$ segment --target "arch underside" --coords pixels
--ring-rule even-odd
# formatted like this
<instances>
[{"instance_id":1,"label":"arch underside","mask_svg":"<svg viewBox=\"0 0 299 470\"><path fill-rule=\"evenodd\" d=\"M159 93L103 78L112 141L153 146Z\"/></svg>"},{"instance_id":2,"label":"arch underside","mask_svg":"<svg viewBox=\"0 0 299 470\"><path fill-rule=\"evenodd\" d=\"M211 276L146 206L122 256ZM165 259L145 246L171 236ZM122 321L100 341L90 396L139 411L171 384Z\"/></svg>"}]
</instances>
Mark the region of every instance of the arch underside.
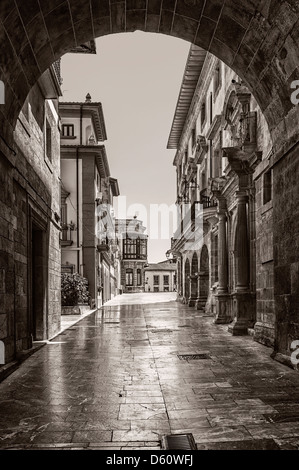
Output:
<instances>
[{"instance_id":1,"label":"arch underside","mask_svg":"<svg viewBox=\"0 0 299 470\"><path fill-rule=\"evenodd\" d=\"M134 0L120 1L115 3L108 0L72 0L68 1L50 0L39 2L37 0L17 1L2 0L0 7L1 68L0 75L6 86L6 104L3 108L2 120L8 120L13 127L28 92L43 72L56 60L75 47L93 38L113 33L130 32L137 30L170 35L186 40L199 46L217 56L233 69L243 79L254 94L267 119L270 129L274 128L289 112L293 106L290 99L290 83L299 77L298 65L299 61L299 29L298 24L299 5L297 1L259 0L244 1L228 0Z\"/></svg>"}]
</instances>

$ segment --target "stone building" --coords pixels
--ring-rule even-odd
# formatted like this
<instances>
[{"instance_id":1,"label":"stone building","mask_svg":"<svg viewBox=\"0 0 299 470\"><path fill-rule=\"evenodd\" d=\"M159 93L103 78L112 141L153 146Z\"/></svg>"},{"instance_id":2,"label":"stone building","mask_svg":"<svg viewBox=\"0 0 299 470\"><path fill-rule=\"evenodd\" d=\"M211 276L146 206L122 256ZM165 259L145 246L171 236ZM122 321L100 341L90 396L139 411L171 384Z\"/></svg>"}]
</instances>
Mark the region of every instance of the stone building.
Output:
<instances>
[{"instance_id":1,"label":"stone building","mask_svg":"<svg viewBox=\"0 0 299 470\"><path fill-rule=\"evenodd\" d=\"M104 117L101 103L91 101L91 97L87 94L85 102L60 102L59 109L61 120L61 212L62 226L61 245L62 271L80 274L88 279L92 307L98 307L115 295L116 287L115 247L106 236L107 227L112 225L112 213L113 197L119 196L119 189L117 180L111 177L108 160L103 142L107 139Z\"/></svg>"},{"instance_id":2,"label":"stone building","mask_svg":"<svg viewBox=\"0 0 299 470\"><path fill-rule=\"evenodd\" d=\"M273 346L275 334L274 291L273 286L272 172L269 161L273 153L271 139L266 121L254 97L238 76L227 66L214 56L195 46L191 46L181 87L168 144L168 148L176 149L174 163L177 175L177 203L180 223L172 241L171 250L177 259L178 271L178 296L181 301L214 314L216 323L229 323L229 331L234 335L246 334L249 328L254 328L254 336L257 341Z\"/></svg>"},{"instance_id":3,"label":"stone building","mask_svg":"<svg viewBox=\"0 0 299 470\"><path fill-rule=\"evenodd\" d=\"M176 289L176 274L177 268L175 262L167 261L169 260L157 263L151 263L144 269L145 275L145 292L174 292Z\"/></svg>"},{"instance_id":4,"label":"stone building","mask_svg":"<svg viewBox=\"0 0 299 470\"><path fill-rule=\"evenodd\" d=\"M51 207L56 204L51 195L55 189L52 183L53 175L33 152L26 159L15 141L16 126L21 127L18 118L27 96L44 72L65 53L87 42L93 37L138 30L178 37L203 48L228 64L246 83L260 106L268 125L271 136L273 153L269 159L269 167L272 171L273 189L272 195L273 203L273 248L275 335L274 354L277 359L290 362L291 345L299 336L298 302L299 296L299 245L297 241L299 233L298 176L299 111L297 98L299 73L299 3L285 0L238 2L234 0L199 2L152 2L128 7L122 2L108 4L103 8L95 1L91 10L89 2L74 0L69 4L58 2L28 0L16 3L9 0L1 0L0 15L1 25L1 53L0 78L5 88L5 103L0 105L1 136L0 141L0 185L5 190L1 192L0 247L0 308L0 338L8 346L7 357L12 358L17 348L12 338L24 338L23 333L14 333L13 323L17 321L12 312L21 307L14 304L17 281L14 268L19 256L18 247L14 240L13 214L16 210L14 202L15 175L19 170L28 182L23 194L30 194L35 190ZM57 331L59 321L51 306L49 315L55 320L49 323L48 331ZM60 281L52 276L51 295L59 297ZM271 300L264 299L263 304L268 310ZM266 331L266 316L260 322ZM53 254L47 258L53 267ZM263 273L267 272L267 263L263 263Z\"/></svg>"},{"instance_id":5,"label":"stone building","mask_svg":"<svg viewBox=\"0 0 299 470\"><path fill-rule=\"evenodd\" d=\"M148 266L147 255L147 250L148 236L144 233L147 229L143 225L142 221L138 220L136 216L132 218L122 219L116 219L115 224L116 238L119 248L119 254L121 274L121 293L136 293L145 291L145 267Z\"/></svg>"},{"instance_id":6,"label":"stone building","mask_svg":"<svg viewBox=\"0 0 299 470\"><path fill-rule=\"evenodd\" d=\"M60 328L60 249L59 245L60 221L59 174L60 176L58 99L61 94L59 70L52 65L42 76L30 91L18 117L14 133L15 150L10 149L11 161L0 156L1 213L0 219L0 338L5 344L5 362L9 362L24 350L30 349L34 340L42 340L53 336Z\"/></svg>"}]
</instances>

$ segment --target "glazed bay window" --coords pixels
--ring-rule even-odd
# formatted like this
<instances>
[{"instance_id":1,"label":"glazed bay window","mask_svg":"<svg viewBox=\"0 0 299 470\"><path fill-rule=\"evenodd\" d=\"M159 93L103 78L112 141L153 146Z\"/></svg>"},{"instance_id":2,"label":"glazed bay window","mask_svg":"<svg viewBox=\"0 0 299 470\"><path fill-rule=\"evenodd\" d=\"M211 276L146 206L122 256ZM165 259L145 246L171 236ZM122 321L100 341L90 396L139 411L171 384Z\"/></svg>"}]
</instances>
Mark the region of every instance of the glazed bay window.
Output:
<instances>
[{"instance_id":1,"label":"glazed bay window","mask_svg":"<svg viewBox=\"0 0 299 470\"><path fill-rule=\"evenodd\" d=\"M164 286L169 286L169 275L164 275L163 278L163 282Z\"/></svg>"},{"instance_id":2,"label":"glazed bay window","mask_svg":"<svg viewBox=\"0 0 299 470\"><path fill-rule=\"evenodd\" d=\"M153 279L154 286L159 286L159 281L160 283L159 279L159 275L155 275L154 274Z\"/></svg>"},{"instance_id":3,"label":"glazed bay window","mask_svg":"<svg viewBox=\"0 0 299 470\"><path fill-rule=\"evenodd\" d=\"M129 234L127 236L123 241L123 255L124 259L146 259L147 257L147 239L139 236L137 238L135 237L130 238Z\"/></svg>"}]
</instances>

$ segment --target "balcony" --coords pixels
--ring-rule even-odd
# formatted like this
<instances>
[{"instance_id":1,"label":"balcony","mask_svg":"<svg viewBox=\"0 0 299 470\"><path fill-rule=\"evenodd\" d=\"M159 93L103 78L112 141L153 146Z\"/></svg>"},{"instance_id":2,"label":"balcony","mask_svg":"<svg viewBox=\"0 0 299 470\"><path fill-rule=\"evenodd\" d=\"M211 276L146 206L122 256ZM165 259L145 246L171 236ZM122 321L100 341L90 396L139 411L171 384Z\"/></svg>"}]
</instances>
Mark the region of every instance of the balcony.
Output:
<instances>
[{"instance_id":1,"label":"balcony","mask_svg":"<svg viewBox=\"0 0 299 470\"><path fill-rule=\"evenodd\" d=\"M131 253L124 253L122 257L125 260L147 260L147 254Z\"/></svg>"},{"instance_id":2,"label":"balcony","mask_svg":"<svg viewBox=\"0 0 299 470\"><path fill-rule=\"evenodd\" d=\"M75 229L75 224L71 223L69 224L62 224L61 233L60 244L62 247L71 246L73 243L72 237L72 233Z\"/></svg>"},{"instance_id":3,"label":"balcony","mask_svg":"<svg viewBox=\"0 0 299 470\"><path fill-rule=\"evenodd\" d=\"M97 245L97 251L100 252L109 252L110 248L109 241L108 239L102 239L100 244Z\"/></svg>"},{"instance_id":4,"label":"balcony","mask_svg":"<svg viewBox=\"0 0 299 470\"><path fill-rule=\"evenodd\" d=\"M217 201L206 194L206 190L203 190L200 195L200 201L193 202L189 209L186 213L184 217L180 222L178 228L174 234L173 239L173 245L176 246L178 241L182 239L186 235L191 233L189 232L194 232L196 228L196 217L203 215L203 221L207 221L212 215L214 215L217 209Z\"/></svg>"}]
</instances>

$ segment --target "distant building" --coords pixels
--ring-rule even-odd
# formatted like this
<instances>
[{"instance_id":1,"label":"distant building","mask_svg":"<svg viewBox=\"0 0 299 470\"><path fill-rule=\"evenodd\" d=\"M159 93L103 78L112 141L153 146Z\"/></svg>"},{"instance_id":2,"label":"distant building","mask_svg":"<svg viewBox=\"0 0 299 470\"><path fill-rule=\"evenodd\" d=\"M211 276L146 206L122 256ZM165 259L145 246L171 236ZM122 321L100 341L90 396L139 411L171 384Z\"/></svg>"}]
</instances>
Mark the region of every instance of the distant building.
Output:
<instances>
[{"instance_id":1,"label":"distant building","mask_svg":"<svg viewBox=\"0 0 299 470\"><path fill-rule=\"evenodd\" d=\"M116 248L111 240L105 233L113 224L113 216L111 212L113 197L119 195L118 181L110 176L110 171L105 147L103 143L107 138L101 102L92 102L89 93L85 102L60 102L59 107L61 122L61 209L62 233L61 241L62 255L62 272L77 272L88 279L92 307L98 307L115 295L117 282L116 278L117 264L115 257ZM103 212L107 205L107 213Z\"/></svg>"},{"instance_id":2,"label":"distant building","mask_svg":"<svg viewBox=\"0 0 299 470\"><path fill-rule=\"evenodd\" d=\"M177 267L175 262L170 261L165 261L154 264L150 263L145 269L145 292L171 292L176 291L176 273Z\"/></svg>"},{"instance_id":3,"label":"distant building","mask_svg":"<svg viewBox=\"0 0 299 470\"><path fill-rule=\"evenodd\" d=\"M116 236L118 240L120 252L121 274L121 284L120 288L123 293L130 293L145 292L145 283L144 268L148 265L147 258L147 252L148 236L144 233L146 229L141 221L134 217L135 218L121 219L116 219Z\"/></svg>"}]
</instances>

